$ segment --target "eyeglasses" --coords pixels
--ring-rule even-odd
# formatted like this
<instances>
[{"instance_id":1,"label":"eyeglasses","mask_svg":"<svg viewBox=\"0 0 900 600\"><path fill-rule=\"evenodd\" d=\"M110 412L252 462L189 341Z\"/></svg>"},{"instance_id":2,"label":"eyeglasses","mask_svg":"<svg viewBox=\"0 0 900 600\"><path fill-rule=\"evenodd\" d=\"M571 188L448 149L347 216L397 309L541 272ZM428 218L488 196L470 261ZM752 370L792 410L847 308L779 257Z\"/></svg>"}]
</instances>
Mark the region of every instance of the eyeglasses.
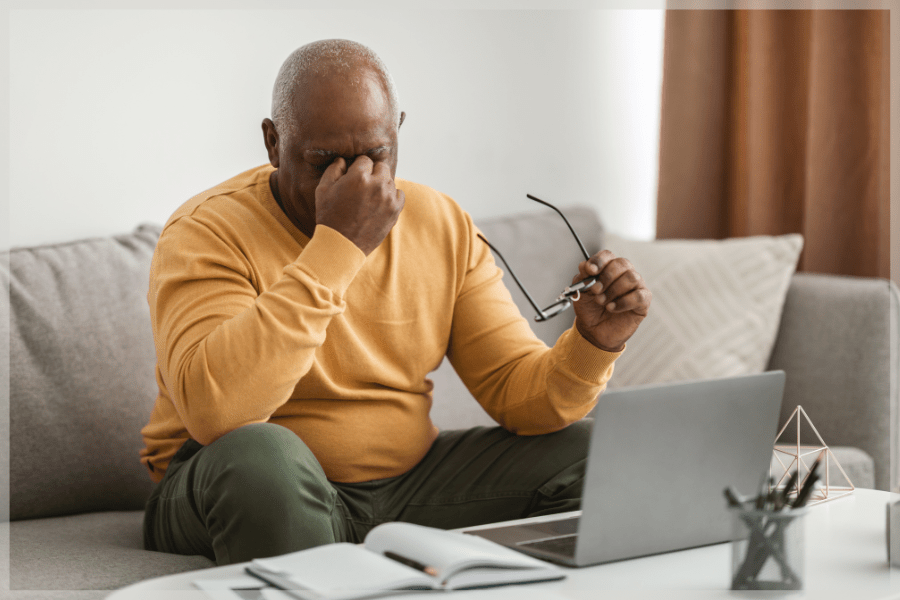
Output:
<instances>
[{"instance_id":1,"label":"eyeglasses","mask_svg":"<svg viewBox=\"0 0 900 600\"><path fill-rule=\"evenodd\" d=\"M536 303L500 252L485 239L482 235L478 234L479 238L486 243L491 250L497 255L506 267L513 279L536 312L535 321L543 322L559 314L569 308L573 302L578 301L582 291L591 287L599 278L599 274L587 278L565 288L553 303L543 309ZM553 205L530 194L525 194L528 198L552 209L561 216L577 243L586 260L590 259L588 252L577 234L563 213Z\"/></svg>"}]
</instances>

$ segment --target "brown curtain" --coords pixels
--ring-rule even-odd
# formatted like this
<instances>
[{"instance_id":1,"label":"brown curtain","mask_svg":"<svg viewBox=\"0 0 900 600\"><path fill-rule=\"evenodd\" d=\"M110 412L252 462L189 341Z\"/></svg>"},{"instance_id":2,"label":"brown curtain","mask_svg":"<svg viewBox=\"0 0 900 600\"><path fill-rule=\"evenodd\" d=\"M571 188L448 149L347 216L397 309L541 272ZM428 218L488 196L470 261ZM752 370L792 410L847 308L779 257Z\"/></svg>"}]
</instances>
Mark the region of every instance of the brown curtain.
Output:
<instances>
[{"instance_id":1,"label":"brown curtain","mask_svg":"<svg viewBox=\"0 0 900 600\"><path fill-rule=\"evenodd\" d=\"M669 10L666 15L657 226L657 238L713 238L797 232L804 235L805 245L799 269L812 272L889 277L889 14L887 10L743 10L739 11Z\"/></svg>"}]
</instances>

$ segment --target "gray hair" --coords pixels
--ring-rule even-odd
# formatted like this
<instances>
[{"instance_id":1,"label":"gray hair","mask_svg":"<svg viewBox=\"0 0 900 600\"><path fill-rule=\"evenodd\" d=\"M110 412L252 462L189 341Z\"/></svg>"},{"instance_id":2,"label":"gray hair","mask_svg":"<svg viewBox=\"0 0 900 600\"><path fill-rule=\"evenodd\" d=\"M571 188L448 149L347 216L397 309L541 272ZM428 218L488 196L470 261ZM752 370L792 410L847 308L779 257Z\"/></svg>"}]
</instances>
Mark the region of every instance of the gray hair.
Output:
<instances>
[{"instance_id":1,"label":"gray hair","mask_svg":"<svg viewBox=\"0 0 900 600\"><path fill-rule=\"evenodd\" d=\"M351 75L355 67L361 64L369 66L378 75L387 94L394 123L399 126L400 114L398 95L392 78L383 61L369 48L354 41L339 39L330 39L313 42L302 46L289 55L281 67L275 81L272 98L272 120L281 136L293 129L296 123L293 108L293 101L298 81L310 75L317 76L337 72ZM359 85L359 77L351 77L351 85Z\"/></svg>"}]
</instances>

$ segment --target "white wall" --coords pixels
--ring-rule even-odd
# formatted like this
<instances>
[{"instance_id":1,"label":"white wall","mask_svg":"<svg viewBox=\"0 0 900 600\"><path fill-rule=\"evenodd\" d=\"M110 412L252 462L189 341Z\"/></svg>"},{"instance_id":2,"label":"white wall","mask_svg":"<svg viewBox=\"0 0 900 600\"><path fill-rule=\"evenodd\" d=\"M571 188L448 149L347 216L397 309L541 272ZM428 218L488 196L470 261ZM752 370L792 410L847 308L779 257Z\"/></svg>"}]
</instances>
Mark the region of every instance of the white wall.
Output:
<instances>
[{"instance_id":1,"label":"white wall","mask_svg":"<svg viewBox=\"0 0 900 600\"><path fill-rule=\"evenodd\" d=\"M646 240L654 235L663 27L663 11L183 11L26 11L10 13L10 246L34 245L129 231L140 222L162 222L187 198L247 168L267 162L259 123L268 115L271 86L282 60L301 43L327 37L346 37L370 45L392 69L408 119L402 128L398 176L426 183L455 197L475 218L534 209L525 198L526 191L562 205L582 203L596 206L610 230Z\"/></svg>"}]
</instances>

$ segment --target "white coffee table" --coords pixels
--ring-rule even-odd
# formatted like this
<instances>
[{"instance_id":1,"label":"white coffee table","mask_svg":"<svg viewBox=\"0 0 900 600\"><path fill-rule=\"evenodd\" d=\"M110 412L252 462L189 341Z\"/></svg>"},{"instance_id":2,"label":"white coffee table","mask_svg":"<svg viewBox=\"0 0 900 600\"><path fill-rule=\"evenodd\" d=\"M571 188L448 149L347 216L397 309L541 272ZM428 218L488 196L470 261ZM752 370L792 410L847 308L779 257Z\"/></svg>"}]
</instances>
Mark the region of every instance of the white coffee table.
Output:
<instances>
[{"instance_id":1,"label":"white coffee table","mask_svg":"<svg viewBox=\"0 0 900 600\"><path fill-rule=\"evenodd\" d=\"M722 544L568 571L568 577L562 581L452 593L452 598L463 600L563 600L660 598L697 599L756 597L765 598L838 598L852 600L900 598L900 569L890 570L887 560L885 532L886 526L886 505L897 496L886 492L858 489L852 495L811 507L806 522L806 548L807 556L805 588L802 592L734 592L729 590L731 550L730 544ZM228 578L242 575L244 564L239 564L151 579L113 592L106 600L155 600L207 598L202 592L195 591L191 583L195 579ZM434 594L403 594L405 600L433 598Z\"/></svg>"}]
</instances>

